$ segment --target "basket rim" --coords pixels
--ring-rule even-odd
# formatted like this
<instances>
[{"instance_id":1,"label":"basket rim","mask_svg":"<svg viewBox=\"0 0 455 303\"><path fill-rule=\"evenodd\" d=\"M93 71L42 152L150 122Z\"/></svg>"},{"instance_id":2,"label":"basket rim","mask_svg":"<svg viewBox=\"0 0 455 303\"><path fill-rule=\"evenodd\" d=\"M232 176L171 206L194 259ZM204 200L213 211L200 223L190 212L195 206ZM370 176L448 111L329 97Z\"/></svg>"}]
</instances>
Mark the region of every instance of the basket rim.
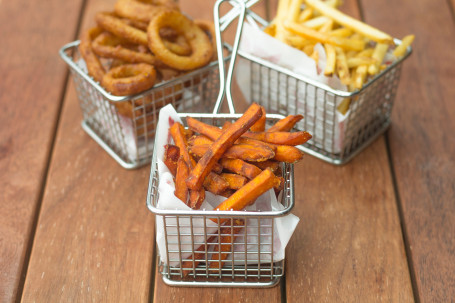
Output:
<instances>
[{"instance_id":1,"label":"basket rim","mask_svg":"<svg viewBox=\"0 0 455 303\"><path fill-rule=\"evenodd\" d=\"M239 55L244 58L252 61L285 74L298 80L302 81L331 93L339 97L343 97L343 98L355 96L365 91L365 90L379 79L399 65L412 54L412 48L410 45L407 49L405 54L394 61L383 70L370 79L368 82L363 85L361 89L350 92L334 89L327 85L310 78L304 75L298 74L286 68L276 64L252 54L246 52L239 49L238 52ZM397 46L401 44L401 40L394 38L394 42ZM233 48L229 45L225 46L230 50Z\"/></svg>"}]
</instances>

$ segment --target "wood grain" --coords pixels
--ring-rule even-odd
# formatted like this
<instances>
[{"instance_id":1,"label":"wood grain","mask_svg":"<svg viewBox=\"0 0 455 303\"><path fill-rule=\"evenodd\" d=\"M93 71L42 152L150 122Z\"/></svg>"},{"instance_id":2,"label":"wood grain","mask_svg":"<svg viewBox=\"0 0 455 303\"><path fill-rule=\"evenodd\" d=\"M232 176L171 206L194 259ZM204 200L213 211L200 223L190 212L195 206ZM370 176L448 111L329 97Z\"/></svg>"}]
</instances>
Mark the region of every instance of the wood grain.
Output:
<instances>
[{"instance_id":1,"label":"wood grain","mask_svg":"<svg viewBox=\"0 0 455 303\"><path fill-rule=\"evenodd\" d=\"M36 1L0 1L0 33L2 40L0 50L0 69L2 73L0 84L0 102L2 110L0 112L0 227L0 302L14 302L23 282L22 272L27 263L29 245L37 210L39 207L42 189L62 98L67 70L64 63L58 56L58 50L66 42L74 39L80 8L82 1L69 1L65 2L50 0L44 4Z\"/></svg>"},{"instance_id":2,"label":"wood grain","mask_svg":"<svg viewBox=\"0 0 455 303\"><path fill-rule=\"evenodd\" d=\"M234 288L195 288L173 287L167 286L163 281L158 271L155 276L154 293L154 302L257 302L259 299L262 302L279 302L281 297L281 291L279 286L266 289L250 288L246 289ZM190 1L180 0L182 11L187 12L191 17L200 18L213 19L213 5L216 1L192 0ZM235 32L235 22L223 36L229 43L233 39ZM254 11L264 16L265 11L263 2L254 7ZM223 5L221 8L221 16L229 6ZM236 100L237 95L233 96ZM242 110L239 106L238 110Z\"/></svg>"},{"instance_id":3,"label":"wood grain","mask_svg":"<svg viewBox=\"0 0 455 303\"><path fill-rule=\"evenodd\" d=\"M455 142L452 135L455 125L455 88L454 84L455 70L454 64L455 60L455 28L452 8L447 1L438 2L430 1L384 1L380 4L365 0L365 19L383 26L384 30L399 38L413 32L416 36L413 55L405 62L399 90L392 118L393 124L389 134L390 146L409 249L415 275L415 283L417 287L419 299L423 302L447 302L455 298L455 202Z\"/></svg>"},{"instance_id":4,"label":"wood grain","mask_svg":"<svg viewBox=\"0 0 455 303\"><path fill-rule=\"evenodd\" d=\"M152 273L154 219L145 204L149 173L149 167L128 172L119 165L81 129L80 124L82 117L76 97L74 85L69 85L60 121L53 155L39 219L22 298L23 302L149 302L149 292ZM112 8L113 1L91 1L87 3L83 28L94 25L93 12Z\"/></svg>"},{"instance_id":5,"label":"wood grain","mask_svg":"<svg viewBox=\"0 0 455 303\"><path fill-rule=\"evenodd\" d=\"M286 284L288 302L413 302L412 290L390 172L388 166L384 139L381 138L360 154L350 163L341 167L335 167L307 156L296 168L295 180L296 186L296 204L294 212L301 220L287 248L287 261Z\"/></svg>"},{"instance_id":6,"label":"wood grain","mask_svg":"<svg viewBox=\"0 0 455 303\"><path fill-rule=\"evenodd\" d=\"M412 289L401 231L399 218L388 161L384 137L383 136L344 167L338 167L327 164L308 156L295 167L296 205L293 213L301 219L287 249L286 296L288 302L413 302ZM354 17L360 18L360 12L356 1L345 1L341 10Z\"/></svg>"}]
</instances>

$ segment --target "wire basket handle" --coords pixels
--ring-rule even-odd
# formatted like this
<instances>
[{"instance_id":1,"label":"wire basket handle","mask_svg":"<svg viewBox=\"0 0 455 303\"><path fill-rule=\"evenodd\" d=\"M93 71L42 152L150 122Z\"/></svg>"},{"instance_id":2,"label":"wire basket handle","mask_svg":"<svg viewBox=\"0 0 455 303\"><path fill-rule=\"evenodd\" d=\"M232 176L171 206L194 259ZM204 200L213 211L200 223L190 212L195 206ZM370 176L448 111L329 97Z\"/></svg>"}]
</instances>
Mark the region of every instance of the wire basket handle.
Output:
<instances>
[{"instance_id":1,"label":"wire basket handle","mask_svg":"<svg viewBox=\"0 0 455 303\"><path fill-rule=\"evenodd\" d=\"M217 0L214 7L214 14L216 42L218 58L220 81L220 90L214 107L213 114L217 114L219 111L225 94L229 110L232 115L235 111L231 90L232 78L241 35L246 11L246 3L242 0ZM234 20L237 12L238 12L239 18L234 43L232 49L230 61L226 80L226 75L224 61L222 37L221 38L222 27L224 29ZM228 2L235 5L233 10L230 13L235 17L231 17L221 24L219 8L223 2ZM234 13L231 13L234 9Z\"/></svg>"}]
</instances>

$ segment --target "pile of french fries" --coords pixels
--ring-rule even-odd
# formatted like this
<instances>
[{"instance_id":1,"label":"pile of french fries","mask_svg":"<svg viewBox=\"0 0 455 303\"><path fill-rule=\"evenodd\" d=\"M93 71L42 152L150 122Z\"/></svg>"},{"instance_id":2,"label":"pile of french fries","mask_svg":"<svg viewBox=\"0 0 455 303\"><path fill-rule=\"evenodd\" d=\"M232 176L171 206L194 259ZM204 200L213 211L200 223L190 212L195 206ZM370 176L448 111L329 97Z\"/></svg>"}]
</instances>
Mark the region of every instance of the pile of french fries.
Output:
<instances>
[{"instance_id":1,"label":"pile of french fries","mask_svg":"<svg viewBox=\"0 0 455 303\"><path fill-rule=\"evenodd\" d=\"M327 58L324 71L325 76L337 75L350 91L360 90L370 77L375 75L385 68L388 62L384 62L385 54L390 50L395 58L405 55L407 47L414 41L414 35L408 35L403 38L401 45L395 46L393 39L390 35L345 14L338 10L341 0L279 0L276 16L264 31L270 35L291 46L301 50L318 62L319 54L314 48L317 43L321 43L325 50Z\"/></svg>"},{"instance_id":2,"label":"pile of french fries","mask_svg":"<svg viewBox=\"0 0 455 303\"><path fill-rule=\"evenodd\" d=\"M174 176L175 186L175 196L192 209L199 209L205 197L205 191L228 198L214 209L220 210L242 210L253 203L260 195L273 188L277 196L283 188L285 180L282 176L281 167L282 162L295 163L303 158L303 152L295 147L308 141L312 137L307 131L291 131L296 123L303 119L302 115L290 115L266 129L266 115L264 107L253 103L240 118L232 122L226 122L221 128L204 123L191 117L187 117L187 130L181 123L176 122L170 127L169 131L174 143L166 145L163 161ZM226 237L231 237L239 232L244 223L242 220L234 220L233 224L221 228L221 235L224 229L235 229L232 231L225 231ZM209 266L218 268L222 266L221 260L228 256L220 253L212 255L214 262ZM227 243L216 248L226 251L230 249L231 238L225 239L221 238L219 243ZM231 220L225 218L218 220L213 218L214 222L223 225Z\"/></svg>"}]
</instances>

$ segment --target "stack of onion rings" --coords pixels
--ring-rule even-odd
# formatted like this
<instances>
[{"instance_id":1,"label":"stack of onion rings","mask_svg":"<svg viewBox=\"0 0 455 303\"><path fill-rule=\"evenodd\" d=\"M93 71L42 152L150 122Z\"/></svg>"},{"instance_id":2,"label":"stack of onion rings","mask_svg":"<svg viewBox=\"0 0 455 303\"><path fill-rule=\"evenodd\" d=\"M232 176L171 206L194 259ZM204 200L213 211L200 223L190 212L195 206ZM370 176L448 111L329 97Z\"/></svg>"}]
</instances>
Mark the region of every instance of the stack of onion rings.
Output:
<instances>
[{"instance_id":1,"label":"stack of onion rings","mask_svg":"<svg viewBox=\"0 0 455 303\"><path fill-rule=\"evenodd\" d=\"M172 0L117 0L115 7L115 12L99 12L95 17L98 26L90 29L82 34L79 48L81 55L87 66L88 73L107 90L115 95L129 95L139 93L152 87L155 82L167 80L203 66L213 59L213 55L216 51L213 45L214 41L213 23L199 20L194 22L180 12L178 5ZM156 92L156 98L168 100L179 98L183 95L177 91L183 89L183 82L161 92ZM130 14L140 9L141 13ZM167 99L168 93L172 97Z\"/></svg>"}]
</instances>

